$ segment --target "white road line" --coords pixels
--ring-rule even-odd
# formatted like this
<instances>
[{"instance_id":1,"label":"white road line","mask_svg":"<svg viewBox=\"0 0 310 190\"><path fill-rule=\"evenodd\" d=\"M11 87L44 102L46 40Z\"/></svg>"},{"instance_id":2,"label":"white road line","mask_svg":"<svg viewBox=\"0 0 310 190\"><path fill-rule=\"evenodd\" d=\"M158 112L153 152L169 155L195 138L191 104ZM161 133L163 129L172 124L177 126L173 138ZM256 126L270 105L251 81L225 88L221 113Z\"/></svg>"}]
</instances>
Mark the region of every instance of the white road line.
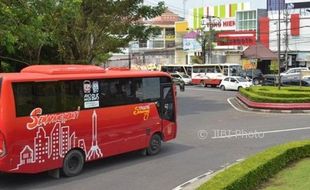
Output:
<instances>
[{"instance_id":1,"label":"white road line","mask_svg":"<svg viewBox=\"0 0 310 190\"><path fill-rule=\"evenodd\" d=\"M231 100L235 98L233 97L231 97L227 99L227 102L236 110L240 112L248 113L252 113L254 112L246 111L247 110L242 110L238 108L233 104L232 104Z\"/></svg>"},{"instance_id":2,"label":"white road line","mask_svg":"<svg viewBox=\"0 0 310 190\"><path fill-rule=\"evenodd\" d=\"M209 171L192 179L191 179L180 185L172 189L173 190L182 190L182 189L196 181L197 181L202 178L206 177L212 174L214 171L210 170Z\"/></svg>"},{"instance_id":3,"label":"white road line","mask_svg":"<svg viewBox=\"0 0 310 190\"><path fill-rule=\"evenodd\" d=\"M185 88L187 89L199 91L212 92L221 92L221 93L223 92L219 90L215 90L209 89L205 87L204 89L200 88L190 87Z\"/></svg>"},{"instance_id":4,"label":"white road line","mask_svg":"<svg viewBox=\"0 0 310 190\"><path fill-rule=\"evenodd\" d=\"M302 127L304 128L299 128L283 129L279 130L263 131L255 132L255 134L262 135L262 134L266 135L264 134L279 133L286 132L297 131L306 130L310 130L310 127ZM234 135L220 136L212 137L212 139L218 139L229 138L243 136L250 135L248 134L238 134Z\"/></svg>"},{"instance_id":5,"label":"white road line","mask_svg":"<svg viewBox=\"0 0 310 190\"><path fill-rule=\"evenodd\" d=\"M173 190L181 190L187 187L193 183L204 178L207 178L205 177L212 175L210 174L215 174L214 171L210 170L209 171L192 179L191 179L172 189ZM216 172L220 172L229 167L235 164L245 160L244 158L239 158L241 159L238 159L232 164L227 163L221 166L221 167L225 169L221 169Z\"/></svg>"}]
</instances>

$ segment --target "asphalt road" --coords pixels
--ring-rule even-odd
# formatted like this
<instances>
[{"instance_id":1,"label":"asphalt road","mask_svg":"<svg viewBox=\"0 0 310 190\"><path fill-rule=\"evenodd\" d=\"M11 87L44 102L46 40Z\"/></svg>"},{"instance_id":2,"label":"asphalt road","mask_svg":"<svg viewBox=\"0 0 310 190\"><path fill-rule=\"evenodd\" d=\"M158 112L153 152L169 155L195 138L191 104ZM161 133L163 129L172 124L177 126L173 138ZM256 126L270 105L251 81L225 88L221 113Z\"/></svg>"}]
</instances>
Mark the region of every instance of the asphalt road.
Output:
<instances>
[{"instance_id":1,"label":"asphalt road","mask_svg":"<svg viewBox=\"0 0 310 190\"><path fill-rule=\"evenodd\" d=\"M190 179L211 170L215 171L221 169L221 166L234 162L238 159L243 158L260 151L268 147L293 140L310 139L310 129L290 131L281 131L288 129L310 127L310 115L275 114L247 113L237 111L227 102L227 98L234 96L235 92L231 91L225 92L212 88L188 87L184 93L178 92L178 135L176 140L163 144L162 152L158 155L150 157L142 156L139 152L135 152L86 164L82 174L76 177L70 178L53 179L45 174L30 175L0 174L0 189L28 189L79 190L99 189L116 190L159 190L172 189ZM253 132L261 132L264 131L276 131L274 132L254 137L245 134ZM245 135L222 138L218 135L233 135L240 132Z\"/></svg>"}]
</instances>

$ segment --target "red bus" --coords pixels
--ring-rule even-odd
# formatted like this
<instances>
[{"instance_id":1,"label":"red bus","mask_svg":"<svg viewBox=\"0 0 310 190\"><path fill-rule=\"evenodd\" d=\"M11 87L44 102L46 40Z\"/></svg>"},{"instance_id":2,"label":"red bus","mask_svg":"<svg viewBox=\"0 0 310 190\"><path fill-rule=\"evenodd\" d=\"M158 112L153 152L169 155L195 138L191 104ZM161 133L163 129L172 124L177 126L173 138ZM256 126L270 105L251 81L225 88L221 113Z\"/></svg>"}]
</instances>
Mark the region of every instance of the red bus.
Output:
<instances>
[{"instance_id":1,"label":"red bus","mask_svg":"<svg viewBox=\"0 0 310 190\"><path fill-rule=\"evenodd\" d=\"M85 162L99 159L135 150L145 150L148 155L157 154L161 148L161 142L165 142L176 138L177 127L176 122L176 111L175 88L169 75L162 72L106 70L96 66L74 65L39 65L26 67L19 73L0 73L0 171L10 173L35 173L47 171L58 176L62 169L64 176L74 176L80 173Z\"/></svg>"}]
</instances>

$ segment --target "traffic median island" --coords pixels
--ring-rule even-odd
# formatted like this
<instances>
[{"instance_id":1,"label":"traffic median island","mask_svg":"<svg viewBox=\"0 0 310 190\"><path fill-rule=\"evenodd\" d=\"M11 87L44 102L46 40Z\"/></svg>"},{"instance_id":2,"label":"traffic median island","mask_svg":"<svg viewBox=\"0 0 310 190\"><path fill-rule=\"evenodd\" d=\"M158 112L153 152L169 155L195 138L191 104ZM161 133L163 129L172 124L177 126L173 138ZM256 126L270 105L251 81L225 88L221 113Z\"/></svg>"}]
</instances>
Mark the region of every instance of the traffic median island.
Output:
<instances>
[{"instance_id":1,"label":"traffic median island","mask_svg":"<svg viewBox=\"0 0 310 190\"><path fill-rule=\"evenodd\" d=\"M292 110L310 110L310 87L281 87L280 91L277 87L258 86L254 86L249 88L241 89L237 95L237 98L249 107L253 108L266 109L271 109Z\"/></svg>"},{"instance_id":2,"label":"traffic median island","mask_svg":"<svg viewBox=\"0 0 310 190\"><path fill-rule=\"evenodd\" d=\"M293 142L276 146L268 149L262 152L250 157L243 161L230 167L222 172L219 173L198 188L198 190L210 190L208 189L217 190L239 190L256 189L263 183L287 166L292 163L304 158L310 157L310 140L301 141Z\"/></svg>"}]
</instances>

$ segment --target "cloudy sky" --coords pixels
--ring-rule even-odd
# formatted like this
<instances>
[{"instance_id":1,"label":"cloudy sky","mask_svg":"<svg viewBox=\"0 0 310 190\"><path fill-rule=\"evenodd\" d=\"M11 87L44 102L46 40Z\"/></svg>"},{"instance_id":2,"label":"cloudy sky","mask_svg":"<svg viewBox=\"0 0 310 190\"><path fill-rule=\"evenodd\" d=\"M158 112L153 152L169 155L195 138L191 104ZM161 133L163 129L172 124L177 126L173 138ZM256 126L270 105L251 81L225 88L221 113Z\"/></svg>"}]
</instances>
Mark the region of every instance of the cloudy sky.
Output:
<instances>
[{"instance_id":1,"label":"cloudy sky","mask_svg":"<svg viewBox=\"0 0 310 190\"><path fill-rule=\"evenodd\" d=\"M186 10L193 8L198 7L210 5L217 5L229 3L246 2L250 2L251 6L251 8L266 8L266 0L186 0ZM153 5L160 1L164 1L166 5L167 6L174 12L178 14L183 15L183 0L145 0L145 3Z\"/></svg>"}]
</instances>

